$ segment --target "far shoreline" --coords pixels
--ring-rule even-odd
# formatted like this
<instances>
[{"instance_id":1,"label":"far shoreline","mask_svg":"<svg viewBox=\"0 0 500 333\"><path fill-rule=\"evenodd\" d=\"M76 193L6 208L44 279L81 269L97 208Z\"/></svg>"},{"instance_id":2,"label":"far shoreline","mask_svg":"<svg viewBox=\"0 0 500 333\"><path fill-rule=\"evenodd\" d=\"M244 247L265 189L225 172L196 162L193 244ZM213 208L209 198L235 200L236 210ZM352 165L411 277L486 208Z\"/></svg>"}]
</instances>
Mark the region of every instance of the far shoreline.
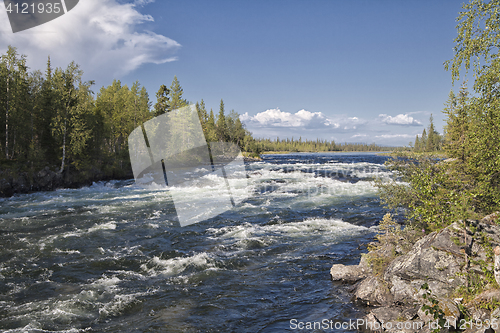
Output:
<instances>
[{"instance_id":1,"label":"far shoreline","mask_svg":"<svg viewBox=\"0 0 500 333\"><path fill-rule=\"evenodd\" d=\"M337 153L364 153L385 154L392 154L395 152L387 151L302 151L298 152L286 151L267 151L265 152L261 152L260 155L273 155L288 154L292 154L309 153L307 154L316 153L334 154Z\"/></svg>"}]
</instances>

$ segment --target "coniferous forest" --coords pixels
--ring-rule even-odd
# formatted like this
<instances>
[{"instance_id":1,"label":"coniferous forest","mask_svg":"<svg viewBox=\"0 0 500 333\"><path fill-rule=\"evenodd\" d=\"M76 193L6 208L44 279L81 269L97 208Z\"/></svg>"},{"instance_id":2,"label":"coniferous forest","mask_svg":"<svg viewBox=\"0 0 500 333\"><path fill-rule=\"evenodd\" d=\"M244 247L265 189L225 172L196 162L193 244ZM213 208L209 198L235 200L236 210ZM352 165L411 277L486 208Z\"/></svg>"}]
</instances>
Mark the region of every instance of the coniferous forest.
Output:
<instances>
[{"instance_id":1,"label":"coniferous forest","mask_svg":"<svg viewBox=\"0 0 500 333\"><path fill-rule=\"evenodd\" d=\"M189 104L183 97L183 89L175 76L170 87L162 84L156 95L156 102L154 106L145 88L137 81L130 87L117 80L95 92L94 82L82 80L83 71L78 65L72 62L65 68L53 68L48 57L45 73L38 71L29 72L26 57L20 54L16 48L9 47L7 53L1 56L0 71L0 168L4 174L14 175L20 172L35 172L47 167L59 173L71 173L81 175L80 179L92 178L98 174L100 178L119 178L131 175L128 147L128 136L134 128L154 117ZM205 104L202 100L196 105L207 141L229 141L251 150L254 141L249 132L245 130L236 112L232 111L226 114L223 99L216 115L211 109L208 113Z\"/></svg>"}]
</instances>

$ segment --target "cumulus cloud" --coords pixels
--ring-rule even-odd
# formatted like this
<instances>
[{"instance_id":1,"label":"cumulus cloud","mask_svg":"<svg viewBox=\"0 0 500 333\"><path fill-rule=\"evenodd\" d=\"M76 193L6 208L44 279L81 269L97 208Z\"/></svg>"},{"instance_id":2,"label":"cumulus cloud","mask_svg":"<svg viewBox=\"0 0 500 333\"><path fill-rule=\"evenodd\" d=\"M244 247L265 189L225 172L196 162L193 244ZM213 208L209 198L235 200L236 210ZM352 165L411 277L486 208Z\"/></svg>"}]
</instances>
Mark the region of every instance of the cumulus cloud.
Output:
<instances>
[{"instance_id":1,"label":"cumulus cloud","mask_svg":"<svg viewBox=\"0 0 500 333\"><path fill-rule=\"evenodd\" d=\"M277 108L275 109L271 109L258 113L254 116L250 116L246 113L240 116L241 121L245 122L249 127L270 128L282 128L299 129L297 128L320 130L332 130L345 131L356 130L359 126L368 123L364 120L357 117L350 117L339 115L332 117L328 117L321 112L311 112L303 109L294 113L284 112Z\"/></svg>"},{"instance_id":2,"label":"cumulus cloud","mask_svg":"<svg viewBox=\"0 0 500 333\"><path fill-rule=\"evenodd\" d=\"M258 113L254 116L250 116L246 113L240 116L241 120L252 126L267 127L304 127L308 128L315 127L320 127L331 126L330 122L322 112L310 112L302 109L294 114L288 112L284 112L277 108L275 109L271 109Z\"/></svg>"},{"instance_id":3,"label":"cumulus cloud","mask_svg":"<svg viewBox=\"0 0 500 333\"><path fill-rule=\"evenodd\" d=\"M28 55L28 65L33 69L44 69L49 54L53 65L65 67L70 61L74 61L80 65L89 78L93 79L97 77L108 80L124 75L147 63L160 64L176 60L175 54L181 45L177 42L165 36L149 31L141 31L141 24L154 20L151 16L142 14L136 8L151 2L153 0L139 0L129 3L121 3L116 0L87 0L79 2L77 6L66 14L54 20L40 26L24 31L13 34L8 21L7 14L0 5L0 49L3 53L9 44L18 48L19 53Z\"/></svg>"},{"instance_id":4,"label":"cumulus cloud","mask_svg":"<svg viewBox=\"0 0 500 333\"><path fill-rule=\"evenodd\" d=\"M386 114L380 114L379 117L382 122L388 124L392 125L411 126L421 126L422 124L421 122L415 119L408 114L399 114L393 117Z\"/></svg>"}]
</instances>

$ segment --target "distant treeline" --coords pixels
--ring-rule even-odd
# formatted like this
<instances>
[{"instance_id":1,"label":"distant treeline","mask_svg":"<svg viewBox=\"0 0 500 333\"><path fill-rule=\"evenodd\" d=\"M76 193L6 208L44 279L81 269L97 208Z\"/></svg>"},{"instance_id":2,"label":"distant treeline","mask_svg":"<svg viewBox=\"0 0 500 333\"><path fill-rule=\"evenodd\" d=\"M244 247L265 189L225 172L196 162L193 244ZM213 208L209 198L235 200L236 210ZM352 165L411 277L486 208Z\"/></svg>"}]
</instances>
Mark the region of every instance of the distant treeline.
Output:
<instances>
[{"instance_id":1,"label":"distant treeline","mask_svg":"<svg viewBox=\"0 0 500 333\"><path fill-rule=\"evenodd\" d=\"M265 139L257 139L255 142L262 152L272 151L285 152L323 152L346 151L390 151L396 148L390 147L379 146L373 143L372 144L360 143L342 143L338 144L333 141L319 140L321 139L313 140L303 140L300 137L298 140L292 139L282 139L276 138L275 140Z\"/></svg>"}]
</instances>

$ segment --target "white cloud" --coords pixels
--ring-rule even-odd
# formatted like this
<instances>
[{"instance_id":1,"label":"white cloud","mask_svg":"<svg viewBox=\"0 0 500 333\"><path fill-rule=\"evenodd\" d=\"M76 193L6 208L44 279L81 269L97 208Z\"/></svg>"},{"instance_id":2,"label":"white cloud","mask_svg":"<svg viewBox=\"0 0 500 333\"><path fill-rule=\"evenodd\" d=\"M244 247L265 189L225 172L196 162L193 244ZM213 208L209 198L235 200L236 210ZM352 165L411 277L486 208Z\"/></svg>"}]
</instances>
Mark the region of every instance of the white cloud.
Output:
<instances>
[{"instance_id":1,"label":"white cloud","mask_svg":"<svg viewBox=\"0 0 500 333\"><path fill-rule=\"evenodd\" d=\"M382 134L384 135L379 135L375 136L375 138L386 139L392 139L415 138L415 136L410 134Z\"/></svg>"},{"instance_id":2,"label":"white cloud","mask_svg":"<svg viewBox=\"0 0 500 333\"><path fill-rule=\"evenodd\" d=\"M264 127L317 127L325 127L331 125L328 119L320 112L311 112L304 110L299 111L294 114L282 111L278 108L274 109L271 109L258 113L254 116L250 116L246 113L240 116L241 120L253 126Z\"/></svg>"},{"instance_id":3,"label":"white cloud","mask_svg":"<svg viewBox=\"0 0 500 333\"><path fill-rule=\"evenodd\" d=\"M380 114L379 117L383 123L389 124L392 125L413 126L419 126L423 124L419 121L415 119L408 114L399 114L394 117L390 116L386 114Z\"/></svg>"},{"instance_id":4,"label":"white cloud","mask_svg":"<svg viewBox=\"0 0 500 333\"><path fill-rule=\"evenodd\" d=\"M357 117L349 117L341 115L337 115L333 117L328 117L321 112L311 112L303 109L294 113L284 112L277 108L275 109L271 109L258 113L254 116L251 116L246 113L240 116L241 121L245 122L249 127L272 128L282 128L318 130L327 130L350 131L355 130L359 127L367 123L366 121Z\"/></svg>"},{"instance_id":5,"label":"white cloud","mask_svg":"<svg viewBox=\"0 0 500 333\"><path fill-rule=\"evenodd\" d=\"M78 63L90 79L100 78L108 81L130 72L147 63L159 64L176 60L175 52L180 48L180 44L169 38L150 31L140 31L140 25L153 20L152 16L142 14L135 8L153 1L149 0L137 0L133 3L120 3L115 0L86 0L80 2L67 14L40 26L13 34L9 24L6 12L0 7L0 50L3 54L9 45L17 47L19 53L28 55L28 64L31 68L44 70L46 66L47 56L51 55L52 65L65 68L70 61Z\"/></svg>"},{"instance_id":6,"label":"white cloud","mask_svg":"<svg viewBox=\"0 0 500 333\"><path fill-rule=\"evenodd\" d=\"M152 3L156 0L135 0L134 3L134 5L142 6L146 5L150 3Z\"/></svg>"}]
</instances>

